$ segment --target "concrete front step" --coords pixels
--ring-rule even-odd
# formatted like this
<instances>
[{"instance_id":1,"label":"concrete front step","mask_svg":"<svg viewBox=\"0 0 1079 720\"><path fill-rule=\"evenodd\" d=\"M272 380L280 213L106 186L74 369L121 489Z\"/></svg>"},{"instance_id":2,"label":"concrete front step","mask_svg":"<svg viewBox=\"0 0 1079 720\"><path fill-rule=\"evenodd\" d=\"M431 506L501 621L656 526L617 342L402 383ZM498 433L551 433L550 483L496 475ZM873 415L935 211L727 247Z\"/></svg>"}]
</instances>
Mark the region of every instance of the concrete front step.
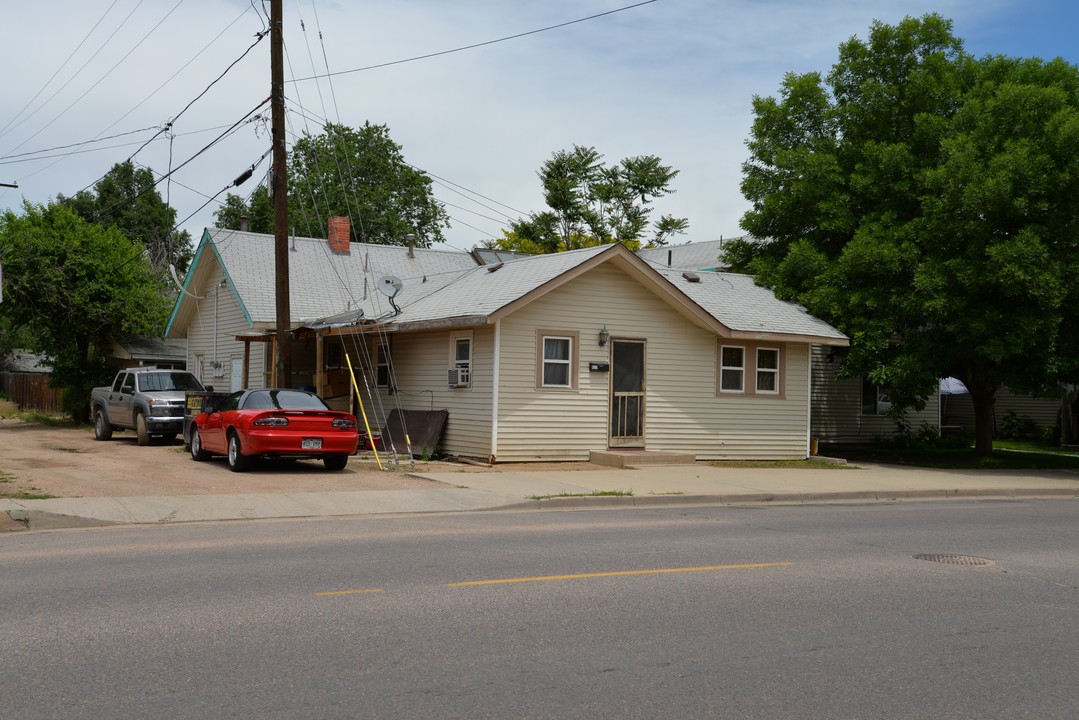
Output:
<instances>
[{"instance_id":1,"label":"concrete front step","mask_svg":"<svg viewBox=\"0 0 1079 720\"><path fill-rule=\"evenodd\" d=\"M697 461L694 455L681 453L632 449L622 450L610 449L603 451L590 451L590 462L610 467L636 467L650 465L691 465Z\"/></svg>"}]
</instances>

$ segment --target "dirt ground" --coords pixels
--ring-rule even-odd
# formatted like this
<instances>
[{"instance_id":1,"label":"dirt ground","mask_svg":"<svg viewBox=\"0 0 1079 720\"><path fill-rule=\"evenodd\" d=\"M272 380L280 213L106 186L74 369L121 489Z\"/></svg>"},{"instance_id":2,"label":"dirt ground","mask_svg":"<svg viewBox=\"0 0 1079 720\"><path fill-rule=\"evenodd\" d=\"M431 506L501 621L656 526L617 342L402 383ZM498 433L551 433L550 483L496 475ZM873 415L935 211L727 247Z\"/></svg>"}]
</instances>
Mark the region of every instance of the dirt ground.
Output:
<instances>
[{"instance_id":1,"label":"dirt ground","mask_svg":"<svg viewBox=\"0 0 1079 720\"><path fill-rule=\"evenodd\" d=\"M195 463L179 441L167 445L156 439L150 447L138 447L133 432L117 432L110 441L96 441L91 428L57 428L8 418L0 419L0 497L13 497L20 493L61 497L121 497L130 496L419 489L432 486L432 481L408 476L408 472L490 472L498 470L541 470L550 464L497 465L495 469L452 462L416 460L413 468L403 459L399 469L380 470L371 453L352 456L343 472L327 472L321 462L260 463L246 473L230 472L223 456ZM558 463L559 470L596 469L588 463ZM383 455L383 466L391 466Z\"/></svg>"}]
</instances>

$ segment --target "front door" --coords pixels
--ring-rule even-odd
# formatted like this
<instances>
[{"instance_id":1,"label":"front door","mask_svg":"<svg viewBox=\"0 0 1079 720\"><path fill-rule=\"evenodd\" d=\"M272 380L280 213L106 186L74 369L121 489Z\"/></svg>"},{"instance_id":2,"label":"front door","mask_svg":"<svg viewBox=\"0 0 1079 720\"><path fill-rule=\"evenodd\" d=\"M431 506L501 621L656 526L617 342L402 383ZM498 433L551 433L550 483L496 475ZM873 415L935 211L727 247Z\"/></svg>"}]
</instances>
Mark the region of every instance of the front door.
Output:
<instances>
[{"instance_id":1,"label":"front door","mask_svg":"<svg viewBox=\"0 0 1079 720\"><path fill-rule=\"evenodd\" d=\"M610 447L644 447L645 365L645 340L612 340L610 420Z\"/></svg>"}]
</instances>

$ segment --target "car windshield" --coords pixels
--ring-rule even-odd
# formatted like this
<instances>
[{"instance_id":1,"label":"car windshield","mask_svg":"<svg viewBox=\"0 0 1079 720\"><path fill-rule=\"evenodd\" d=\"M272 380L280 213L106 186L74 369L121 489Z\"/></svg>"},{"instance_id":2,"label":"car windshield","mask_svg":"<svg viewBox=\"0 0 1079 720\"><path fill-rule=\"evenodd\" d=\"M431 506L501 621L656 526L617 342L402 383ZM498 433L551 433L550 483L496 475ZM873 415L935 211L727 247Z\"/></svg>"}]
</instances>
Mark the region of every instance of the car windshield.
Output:
<instances>
[{"instance_id":1,"label":"car windshield","mask_svg":"<svg viewBox=\"0 0 1079 720\"><path fill-rule=\"evenodd\" d=\"M244 402L243 409L271 409L294 410L327 410L328 406L317 396L307 392L292 390L283 389L251 392Z\"/></svg>"},{"instance_id":2,"label":"car windshield","mask_svg":"<svg viewBox=\"0 0 1079 720\"><path fill-rule=\"evenodd\" d=\"M170 391L174 390L185 391L202 391L203 387L193 375L187 372L175 372L149 373L139 375L139 384L142 391L147 392Z\"/></svg>"}]
</instances>

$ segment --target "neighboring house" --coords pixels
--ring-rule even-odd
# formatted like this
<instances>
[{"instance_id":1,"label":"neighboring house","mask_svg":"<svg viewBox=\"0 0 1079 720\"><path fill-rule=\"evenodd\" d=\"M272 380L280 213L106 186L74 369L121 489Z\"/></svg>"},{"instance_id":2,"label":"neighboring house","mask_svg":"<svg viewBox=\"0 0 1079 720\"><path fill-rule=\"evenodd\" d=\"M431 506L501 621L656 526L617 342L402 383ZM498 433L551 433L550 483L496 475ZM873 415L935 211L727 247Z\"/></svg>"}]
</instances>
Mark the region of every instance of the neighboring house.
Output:
<instances>
[{"instance_id":1,"label":"neighboring house","mask_svg":"<svg viewBox=\"0 0 1079 720\"><path fill-rule=\"evenodd\" d=\"M874 385L862 377L842 378L837 377L840 361L829 347L816 347L813 354L813 388L811 432L823 444L839 445L868 443L897 436L901 431L901 426L887 414L891 408L886 389ZM917 433L925 424L940 434L974 437L974 412L970 396L959 381L949 378L942 381L921 411L910 409L904 413L903 422L910 431ZM1061 398L1039 398L1016 394L1002 387L996 394L994 402L994 435L1004 430L1002 423L1007 413L1014 413L1018 421L1029 420L1035 433L1057 423L1062 403Z\"/></svg>"},{"instance_id":2,"label":"neighboring house","mask_svg":"<svg viewBox=\"0 0 1079 720\"><path fill-rule=\"evenodd\" d=\"M21 410L31 410L48 414L58 414L62 413L61 392L48 384L52 368L44 356L17 348L5 357L0 358L0 393L11 401Z\"/></svg>"},{"instance_id":3,"label":"neighboring house","mask_svg":"<svg viewBox=\"0 0 1079 720\"><path fill-rule=\"evenodd\" d=\"M646 248L638 251L637 255L656 267L707 272L725 272L730 268L719 259L725 243L735 240L748 239L748 235L739 237L676 245L667 245L654 248Z\"/></svg>"},{"instance_id":4,"label":"neighboring house","mask_svg":"<svg viewBox=\"0 0 1079 720\"><path fill-rule=\"evenodd\" d=\"M178 369L186 369L186 344L184 340L172 340L151 338L138 335L129 335L113 342L109 358L110 364L120 367L156 366L161 368Z\"/></svg>"},{"instance_id":5,"label":"neighboring house","mask_svg":"<svg viewBox=\"0 0 1079 720\"><path fill-rule=\"evenodd\" d=\"M813 386L811 434L823 444L841 445L867 443L896 436L900 431L900 426L888 414L891 408L885 389L874 385L861 377L839 378L838 373L841 360L829 347L814 347L812 367ZM940 412L942 396L938 393L929 398L923 411L908 410L903 418L910 431L918 432L924 422L938 429L942 425Z\"/></svg>"},{"instance_id":6,"label":"neighboring house","mask_svg":"<svg viewBox=\"0 0 1079 720\"><path fill-rule=\"evenodd\" d=\"M165 338L186 342L186 367L202 382L222 391L272 385L276 319L274 237L269 235L214 228L204 231L166 328ZM294 237L289 241L290 308L295 328L305 321L360 307L376 313L392 311L387 298L376 289L380 277L397 276L411 286L443 283L450 272L476 267L476 261L466 252L441 251L393 246L349 243L348 222L331 225L331 240ZM316 370L312 343L304 341L292 344L293 386L314 385Z\"/></svg>"},{"instance_id":7,"label":"neighboring house","mask_svg":"<svg viewBox=\"0 0 1079 720\"><path fill-rule=\"evenodd\" d=\"M436 262L441 271L400 268L406 248L353 245L349 254L331 250L328 241L297 239L295 257L313 258L304 282L293 271L292 310L297 337L292 356L307 358L306 373L293 384L309 382L333 403L348 407L348 384L339 367L357 366L364 407L381 428L390 409L448 411L441 452L498 461L583 460L607 448L636 448L689 454L699 459L804 458L809 452L810 348L816 344L847 345L844 335L741 275L658 269L616 244L477 267L468 255L417 250L410 263ZM273 245L268 237L215 230L205 233L169 327L170 337L188 337L189 361L206 363L212 341L218 344L218 360L243 352L234 337L272 329ZM301 299L315 289L336 297L334 312L318 313ZM252 352L248 379L254 386L270 382L270 367ZM400 278L401 283L380 283L393 299L373 289L383 273ZM353 258L370 252L366 275Z\"/></svg>"}]
</instances>

